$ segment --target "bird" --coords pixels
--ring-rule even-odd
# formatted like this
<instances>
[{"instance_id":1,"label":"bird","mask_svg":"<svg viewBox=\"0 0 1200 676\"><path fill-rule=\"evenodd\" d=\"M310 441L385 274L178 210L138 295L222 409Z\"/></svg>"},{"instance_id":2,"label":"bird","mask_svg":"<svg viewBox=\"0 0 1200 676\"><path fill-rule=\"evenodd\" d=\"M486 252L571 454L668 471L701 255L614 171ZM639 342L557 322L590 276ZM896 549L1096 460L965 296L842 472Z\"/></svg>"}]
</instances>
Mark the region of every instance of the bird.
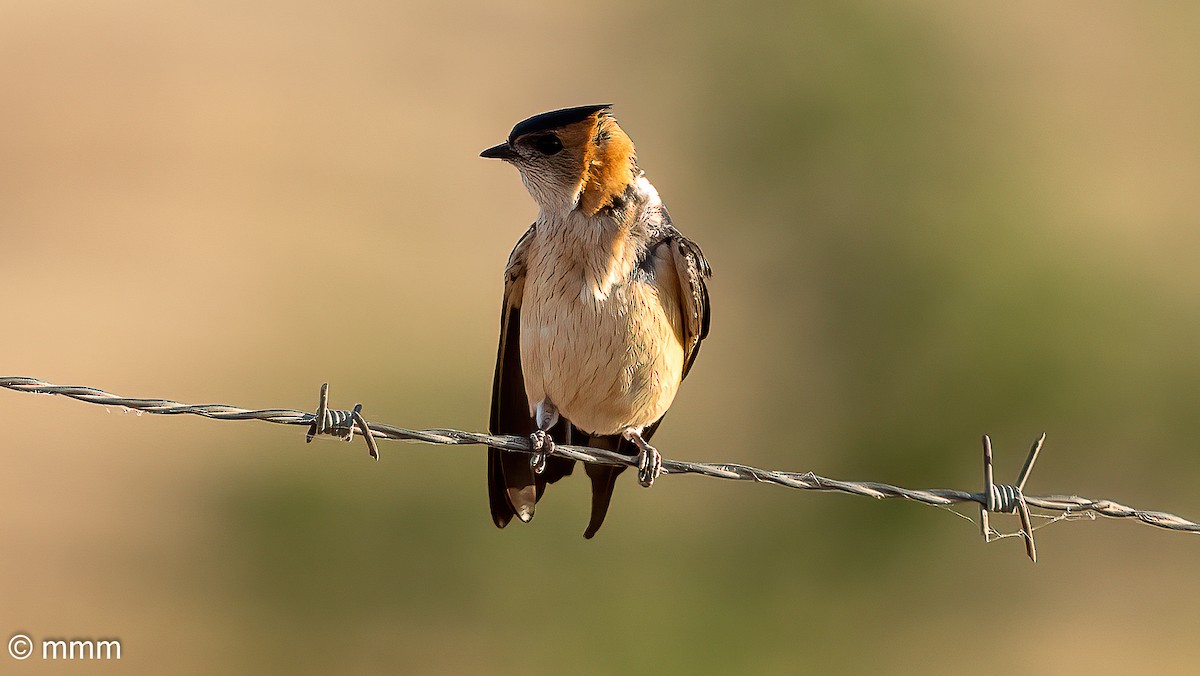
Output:
<instances>
[{"instance_id":1,"label":"bird","mask_svg":"<svg viewBox=\"0 0 1200 676\"><path fill-rule=\"evenodd\" d=\"M528 523L547 486L572 473L575 460L551 455L555 442L607 449L636 459L639 484L649 488L661 471L661 454L649 443L694 363L711 324L707 281L712 270L700 247L676 229L658 193L638 165L634 144L613 116L611 103L559 109L535 115L515 124L505 141L479 153L482 158L499 159L514 166L539 210L536 220L517 241L505 268L498 351L493 383L489 430L494 434L529 436L534 454L488 448L489 503L494 524L502 529L515 517ZM583 537L592 539L604 521L622 465L584 463L592 484L591 516Z\"/></svg>"}]
</instances>

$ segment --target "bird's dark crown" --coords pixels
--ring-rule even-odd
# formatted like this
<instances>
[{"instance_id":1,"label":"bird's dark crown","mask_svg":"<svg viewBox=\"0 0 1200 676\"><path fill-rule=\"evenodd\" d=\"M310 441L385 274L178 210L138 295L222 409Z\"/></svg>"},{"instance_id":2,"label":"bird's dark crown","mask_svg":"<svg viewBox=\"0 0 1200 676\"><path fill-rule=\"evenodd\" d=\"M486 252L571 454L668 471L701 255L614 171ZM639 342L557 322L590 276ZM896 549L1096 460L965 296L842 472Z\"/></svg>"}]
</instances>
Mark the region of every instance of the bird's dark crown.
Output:
<instances>
[{"instance_id":1,"label":"bird's dark crown","mask_svg":"<svg viewBox=\"0 0 1200 676\"><path fill-rule=\"evenodd\" d=\"M536 132L557 129L572 124L580 122L592 115L611 108L612 104L595 104L591 105L562 109L542 113L531 117L518 123L511 131L508 140L510 144L523 135Z\"/></svg>"}]
</instances>

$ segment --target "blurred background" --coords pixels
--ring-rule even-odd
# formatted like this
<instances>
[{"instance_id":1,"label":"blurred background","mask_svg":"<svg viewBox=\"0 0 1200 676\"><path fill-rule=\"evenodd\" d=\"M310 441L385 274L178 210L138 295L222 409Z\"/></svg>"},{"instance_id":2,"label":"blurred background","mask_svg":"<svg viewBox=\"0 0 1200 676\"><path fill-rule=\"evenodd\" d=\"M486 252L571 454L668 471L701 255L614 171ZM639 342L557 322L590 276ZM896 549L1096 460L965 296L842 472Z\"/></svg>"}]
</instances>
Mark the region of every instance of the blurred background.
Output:
<instances>
[{"instance_id":1,"label":"blurred background","mask_svg":"<svg viewBox=\"0 0 1200 676\"><path fill-rule=\"evenodd\" d=\"M1200 518L1195 422L1200 411L1200 6L1184 3L739 2L477 3L0 1L0 280L5 296L0 371L138 396L253 407L315 408L319 383L330 381L334 406L363 402L368 419L411 427L486 428L504 260L536 213L513 168L476 157L523 117L557 107L610 100L680 228L703 246L714 267L712 336L655 441L667 458L733 462L914 486L979 490L981 432L996 440L998 478L1011 482L1038 432L1050 434L1029 492L1082 494ZM1195 537L1112 520L1057 523L1038 532L1040 562L1030 565L1017 538L984 546L975 525L939 508L690 477L667 477L647 492L623 474L604 530L584 542L589 487L581 472L548 492L533 523L495 530L487 513L484 450L385 443L375 464L360 443L302 442L302 428L130 414L62 399L0 391L0 632L122 639L124 668L138 672L727 672L1124 671L1192 669L1199 658ZM32 659L11 671L48 669Z\"/></svg>"}]
</instances>

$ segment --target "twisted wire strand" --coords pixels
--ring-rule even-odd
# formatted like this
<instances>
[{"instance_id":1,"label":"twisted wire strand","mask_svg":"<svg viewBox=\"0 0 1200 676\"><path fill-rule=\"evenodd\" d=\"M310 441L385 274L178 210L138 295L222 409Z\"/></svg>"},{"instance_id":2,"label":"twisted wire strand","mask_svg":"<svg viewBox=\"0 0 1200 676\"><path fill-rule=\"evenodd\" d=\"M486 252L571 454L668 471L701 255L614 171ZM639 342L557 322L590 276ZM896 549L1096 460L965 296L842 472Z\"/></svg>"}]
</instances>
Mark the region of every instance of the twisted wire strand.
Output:
<instances>
[{"instance_id":1,"label":"twisted wire strand","mask_svg":"<svg viewBox=\"0 0 1200 676\"><path fill-rule=\"evenodd\" d=\"M1011 486L995 485L992 497L988 493L946 489L912 489L878 482L837 480L806 472L800 473L768 470L735 463L701 463L663 459L663 474L693 474L724 479L767 483L795 489L846 493L879 499L904 499L924 504L944 507L970 502L989 508L989 496L996 511L1009 511L1014 499ZM55 385L35 378L7 376L0 378L0 387L19 392L59 395L93 404L115 406L162 415L196 415L219 420L259 420L276 424L313 426L318 417L314 413L291 409L247 409L221 404L187 404L165 399L125 398L91 387ZM1026 504L1045 510L1070 513L1092 512L1106 517L1135 519L1139 522L1167 530L1200 533L1200 524L1170 513L1136 509L1111 500L1086 498L1072 495L1025 496ZM378 423L367 423L370 435L375 438L445 445L486 445L524 453L533 453L530 439L523 437L485 434L451 429L414 430ZM586 462L635 466L635 459L604 449L556 444L550 454ZM344 411L327 412L324 433L347 438L352 413Z\"/></svg>"}]
</instances>

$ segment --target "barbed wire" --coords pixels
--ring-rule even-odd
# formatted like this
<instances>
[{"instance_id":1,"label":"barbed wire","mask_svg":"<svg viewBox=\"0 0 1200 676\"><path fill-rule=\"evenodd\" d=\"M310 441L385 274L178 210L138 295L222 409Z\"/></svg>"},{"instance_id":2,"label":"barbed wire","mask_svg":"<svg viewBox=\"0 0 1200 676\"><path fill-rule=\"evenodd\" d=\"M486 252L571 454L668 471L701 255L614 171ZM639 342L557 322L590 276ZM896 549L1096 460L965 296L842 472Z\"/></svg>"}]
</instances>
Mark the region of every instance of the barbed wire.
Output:
<instances>
[{"instance_id":1,"label":"barbed wire","mask_svg":"<svg viewBox=\"0 0 1200 676\"><path fill-rule=\"evenodd\" d=\"M768 470L735 463L702 463L662 459L663 474L693 474L724 479L767 483L794 489L835 492L881 499L903 499L944 508L968 502L979 504L981 532L987 542L1001 535L990 528L988 513L1016 513L1023 524L1019 535L1024 538L1028 556L1037 561L1029 506L1073 516L1089 513L1112 518L1131 518L1151 526L1174 531L1200 533L1200 524L1169 513L1136 509L1111 500L1086 498L1073 495L1025 496L1024 488L1046 437L1044 432L1035 442L1015 484L998 484L993 480L991 439L984 434L984 491L974 492L950 489L912 489L878 482L837 480L814 474ZM351 442L356 428L366 440L371 457L379 459L375 438L445 445L484 445L533 455L531 440L525 437L486 434L452 429L408 429L380 423L369 423L361 416L361 403L349 411L328 408L328 384L322 385L316 413L290 409L247 409L221 404L189 404L163 399L121 397L96 388L57 385L31 377L0 376L0 387L19 392L59 395L83 402L161 415L194 415L220 420L257 420L279 424L308 426L307 442L319 435L331 435ZM584 462L636 466L636 459L605 449L568 445L554 445L549 454Z\"/></svg>"}]
</instances>

